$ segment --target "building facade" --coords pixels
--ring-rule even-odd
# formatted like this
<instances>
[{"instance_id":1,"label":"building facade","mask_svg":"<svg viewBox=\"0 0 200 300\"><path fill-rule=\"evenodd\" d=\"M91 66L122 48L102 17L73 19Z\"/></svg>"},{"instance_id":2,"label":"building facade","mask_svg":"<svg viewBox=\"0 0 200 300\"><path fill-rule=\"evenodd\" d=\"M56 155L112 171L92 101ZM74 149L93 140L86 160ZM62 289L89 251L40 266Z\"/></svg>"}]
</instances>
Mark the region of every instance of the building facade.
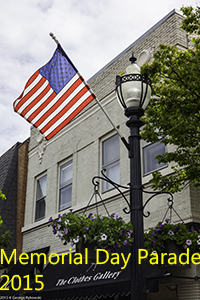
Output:
<instances>
[{"instance_id":1,"label":"building facade","mask_svg":"<svg viewBox=\"0 0 200 300\"><path fill-rule=\"evenodd\" d=\"M53 138L46 142L36 128L32 128L29 145L27 186L25 216L24 226L22 230L23 236L23 252L36 251L41 248L50 247L49 254L56 253L60 255L69 250L69 246L65 246L53 235L52 230L48 225L49 217L56 218L59 213L64 213L72 209L76 212L82 212L87 205L94 190L92 183L92 177L101 175L101 170L105 168L107 176L122 185L127 185L129 181L129 162L127 150L117 133L97 103L93 100L83 111ZM123 136L127 139L129 131L125 124L127 120L121 108L117 102L115 94L115 81L116 75L125 70L133 51L136 58L145 49L149 51L151 59L159 44L163 43L175 45L183 50L189 47L188 35L181 30L182 15L174 9L159 22L126 49L90 79L88 83L116 126ZM191 266L187 269L173 271L173 277L167 278L163 277L159 281L159 292L148 293L149 299L200 299L200 286L198 280L199 266ZM189 186L180 193L174 194L174 206L185 223L200 223L199 191ZM163 175L172 173L171 165L158 165L154 158L155 154L163 153L167 149L161 144L148 144L142 141L141 146L142 168L143 172L142 179L146 189L150 189L149 181L151 177L151 172L159 168ZM127 206L119 193L108 184L100 182L100 193L110 214L117 213L127 221L131 217L124 213L123 208ZM168 204L166 195L159 195L146 207L151 213L150 217L144 220L145 230L154 225L164 216ZM95 212L95 206L92 202L87 212ZM99 211L104 214L103 206L99 206ZM173 222L179 221L175 214ZM144 202L149 196L144 194ZM168 151L174 146L168 146Z\"/></svg>"},{"instance_id":2,"label":"building facade","mask_svg":"<svg viewBox=\"0 0 200 300\"><path fill-rule=\"evenodd\" d=\"M16 249L16 253L17 259L22 251L22 228L24 225L25 202L26 196L27 172L28 160L28 147L29 141L27 140L22 143L18 142L14 145L8 150L0 157L0 188L6 196L6 200L0 202L0 213L3 220L3 224L6 230L10 230L11 234L11 240L12 248L6 249L7 256L11 254L13 249ZM3 273L4 269L1 270Z\"/></svg>"}]
</instances>

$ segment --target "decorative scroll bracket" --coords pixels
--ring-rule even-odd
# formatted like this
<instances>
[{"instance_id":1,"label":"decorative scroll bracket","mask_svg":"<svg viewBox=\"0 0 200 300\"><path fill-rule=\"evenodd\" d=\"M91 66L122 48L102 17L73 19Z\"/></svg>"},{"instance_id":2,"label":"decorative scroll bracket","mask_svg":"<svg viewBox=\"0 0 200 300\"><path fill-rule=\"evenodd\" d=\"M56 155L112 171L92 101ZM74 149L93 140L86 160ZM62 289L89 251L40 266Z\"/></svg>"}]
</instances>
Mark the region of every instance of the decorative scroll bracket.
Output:
<instances>
[{"instance_id":1,"label":"decorative scroll bracket","mask_svg":"<svg viewBox=\"0 0 200 300\"><path fill-rule=\"evenodd\" d=\"M107 182L111 184L118 191L125 201L127 205L127 207L123 208L123 212L127 214L129 214L136 208L134 207L131 208L129 201L121 190L122 189L130 190L131 188L129 183L128 185L130 186L123 186L118 184L107 177L105 173L106 171L104 168L101 172L102 176L97 176L93 177L92 182L94 186L94 193L91 198L85 210L86 211L93 197L98 194L106 210L107 212L107 210L99 193L99 183L99 179ZM170 221L172 216L172 211L174 211L181 221L183 221L180 216L173 207L173 197L172 193L165 191L166 189L166 185L161 191L155 192L153 192L145 191L142 186L141 188L144 193L151 194L151 196L147 199L145 203L141 208L144 217L148 217L150 216L150 212L149 211L145 213L144 210L149 202L155 197L159 195L163 194L170 195L167 199L168 203L168 208L163 218L163 222L168 212L169 210L170 212Z\"/></svg>"}]
</instances>

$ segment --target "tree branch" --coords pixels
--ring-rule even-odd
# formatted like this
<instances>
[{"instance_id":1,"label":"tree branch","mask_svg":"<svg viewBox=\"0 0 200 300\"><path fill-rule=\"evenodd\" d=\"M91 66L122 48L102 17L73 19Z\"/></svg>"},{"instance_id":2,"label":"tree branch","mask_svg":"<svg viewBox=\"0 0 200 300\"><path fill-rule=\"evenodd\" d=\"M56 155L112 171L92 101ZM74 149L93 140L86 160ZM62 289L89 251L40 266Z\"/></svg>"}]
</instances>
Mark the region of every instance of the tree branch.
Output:
<instances>
[{"instance_id":1,"label":"tree branch","mask_svg":"<svg viewBox=\"0 0 200 300\"><path fill-rule=\"evenodd\" d=\"M184 87L195 95L196 95L196 96L199 100L200 96L200 95L199 95L194 91L188 87L179 75L175 70L171 61L170 59L169 61L171 70L172 70L175 75L176 73L176 75L179 79L181 83L182 83Z\"/></svg>"}]
</instances>

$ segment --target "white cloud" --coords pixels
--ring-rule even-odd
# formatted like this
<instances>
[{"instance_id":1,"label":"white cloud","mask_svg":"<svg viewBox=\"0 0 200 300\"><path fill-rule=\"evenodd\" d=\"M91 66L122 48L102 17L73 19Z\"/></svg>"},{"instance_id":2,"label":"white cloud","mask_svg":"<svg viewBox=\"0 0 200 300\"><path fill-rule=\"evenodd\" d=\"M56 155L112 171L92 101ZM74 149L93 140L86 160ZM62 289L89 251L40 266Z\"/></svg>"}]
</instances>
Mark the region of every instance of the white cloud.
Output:
<instances>
[{"instance_id":1,"label":"white cloud","mask_svg":"<svg viewBox=\"0 0 200 300\"><path fill-rule=\"evenodd\" d=\"M73 62L85 79L88 79L111 60L132 43L174 8L179 9L183 4L196 6L199 2L195 0L167 0L169 1L155 0L150 1L144 0L137 1L129 0L91 0L31 0L33 1L21 0L15 1L9 0L1 2L0 21L1 30L0 35L1 44L0 53L0 63L1 67L0 78L0 155L4 152L16 142L25 140L29 136L30 124L13 112L12 105L13 101L18 98L30 76L50 59L56 47L56 46L49 36L50 31L54 33Z\"/></svg>"}]
</instances>

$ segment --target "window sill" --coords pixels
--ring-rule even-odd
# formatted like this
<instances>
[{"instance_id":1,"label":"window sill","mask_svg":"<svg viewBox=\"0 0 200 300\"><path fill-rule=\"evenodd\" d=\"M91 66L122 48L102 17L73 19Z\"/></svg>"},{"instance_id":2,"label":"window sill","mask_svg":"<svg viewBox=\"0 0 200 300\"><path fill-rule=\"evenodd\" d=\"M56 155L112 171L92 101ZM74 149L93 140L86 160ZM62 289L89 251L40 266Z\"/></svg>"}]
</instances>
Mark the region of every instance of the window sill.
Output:
<instances>
[{"instance_id":1,"label":"window sill","mask_svg":"<svg viewBox=\"0 0 200 300\"><path fill-rule=\"evenodd\" d=\"M45 219L45 216L37 219L35 219L34 223L42 220Z\"/></svg>"},{"instance_id":2,"label":"window sill","mask_svg":"<svg viewBox=\"0 0 200 300\"><path fill-rule=\"evenodd\" d=\"M61 212L72 207L72 205L70 205L66 207L61 209L59 208L58 212Z\"/></svg>"},{"instance_id":3,"label":"window sill","mask_svg":"<svg viewBox=\"0 0 200 300\"><path fill-rule=\"evenodd\" d=\"M141 177L145 177L151 175L153 172L162 170L168 167L168 164L167 164L163 166L148 172L142 175L144 176Z\"/></svg>"}]
</instances>

